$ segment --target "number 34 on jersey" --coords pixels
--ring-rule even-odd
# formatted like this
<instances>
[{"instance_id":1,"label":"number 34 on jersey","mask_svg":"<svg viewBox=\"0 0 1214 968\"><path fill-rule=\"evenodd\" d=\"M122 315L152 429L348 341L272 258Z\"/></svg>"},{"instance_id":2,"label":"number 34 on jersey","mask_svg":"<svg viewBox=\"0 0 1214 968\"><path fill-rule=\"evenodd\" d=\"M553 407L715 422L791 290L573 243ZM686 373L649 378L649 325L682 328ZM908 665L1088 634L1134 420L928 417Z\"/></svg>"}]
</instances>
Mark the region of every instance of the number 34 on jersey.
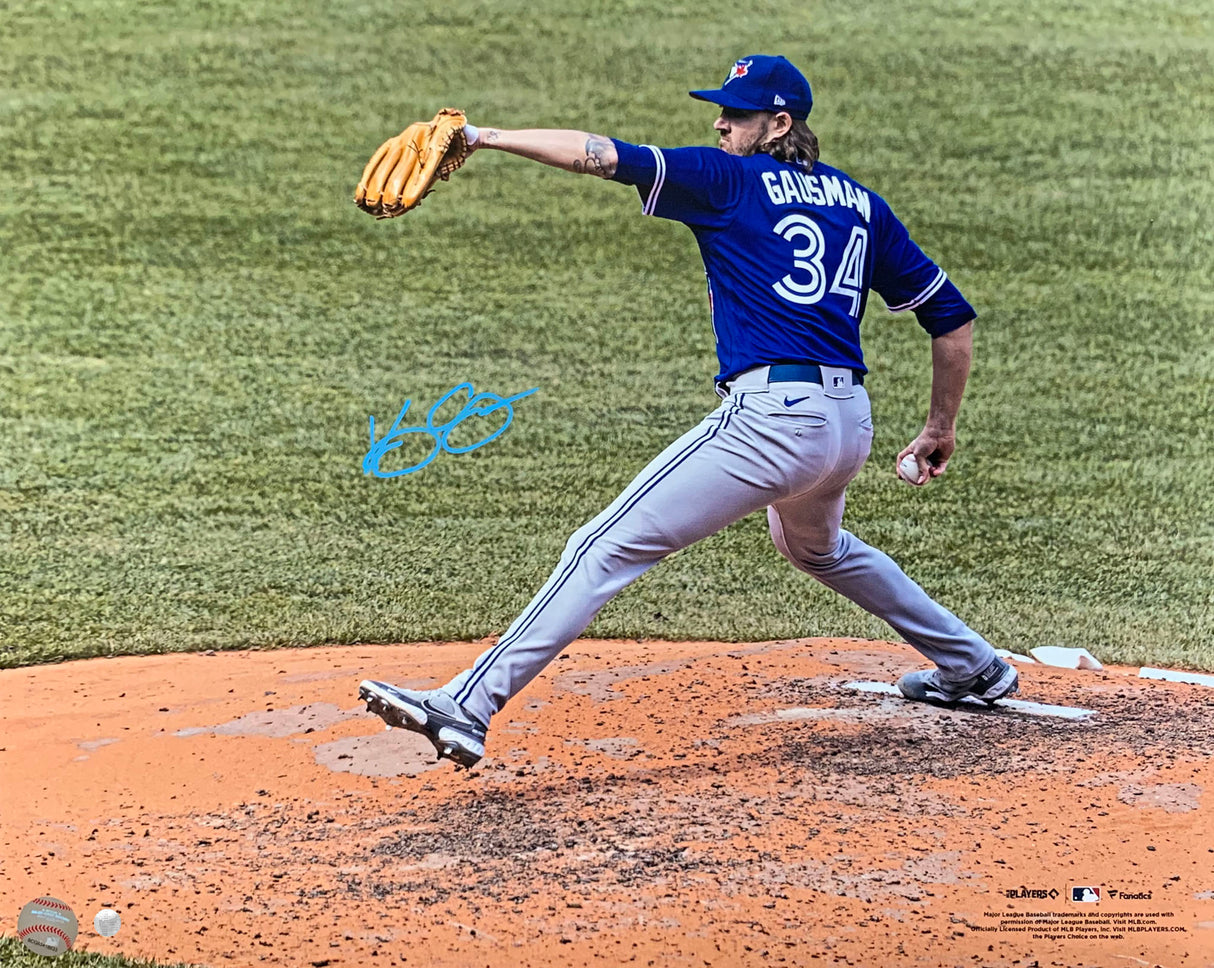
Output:
<instances>
[{"instance_id":1,"label":"number 34 on jersey","mask_svg":"<svg viewBox=\"0 0 1214 968\"><path fill-rule=\"evenodd\" d=\"M772 286L783 299L802 305L817 304L828 292L827 246L821 229L811 217L802 213L794 213L783 218L772 228L775 233L796 246L793 251L793 271L785 275ZM861 226L854 226L829 284L829 292L850 298L849 315L856 318L860 310L868 242L868 230Z\"/></svg>"}]
</instances>

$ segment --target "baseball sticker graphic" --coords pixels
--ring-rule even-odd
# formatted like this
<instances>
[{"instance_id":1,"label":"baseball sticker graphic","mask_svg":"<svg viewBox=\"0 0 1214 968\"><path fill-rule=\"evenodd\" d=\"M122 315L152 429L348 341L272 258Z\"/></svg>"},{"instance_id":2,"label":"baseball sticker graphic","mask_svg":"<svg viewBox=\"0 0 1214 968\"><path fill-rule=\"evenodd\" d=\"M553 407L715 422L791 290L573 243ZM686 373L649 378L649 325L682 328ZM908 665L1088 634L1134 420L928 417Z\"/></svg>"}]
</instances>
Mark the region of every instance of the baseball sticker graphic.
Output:
<instances>
[{"instance_id":1,"label":"baseball sticker graphic","mask_svg":"<svg viewBox=\"0 0 1214 968\"><path fill-rule=\"evenodd\" d=\"M121 927L121 918L118 911L106 908L98 911L94 918L94 927L98 934L107 937L111 937L117 934Z\"/></svg>"},{"instance_id":2,"label":"baseball sticker graphic","mask_svg":"<svg viewBox=\"0 0 1214 968\"><path fill-rule=\"evenodd\" d=\"M78 934L78 922L74 913L68 905L53 897L43 896L27 903L21 910L18 920L18 937L26 949L36 954L57 958L72 948Z\"/></svg>"}]
</instances>

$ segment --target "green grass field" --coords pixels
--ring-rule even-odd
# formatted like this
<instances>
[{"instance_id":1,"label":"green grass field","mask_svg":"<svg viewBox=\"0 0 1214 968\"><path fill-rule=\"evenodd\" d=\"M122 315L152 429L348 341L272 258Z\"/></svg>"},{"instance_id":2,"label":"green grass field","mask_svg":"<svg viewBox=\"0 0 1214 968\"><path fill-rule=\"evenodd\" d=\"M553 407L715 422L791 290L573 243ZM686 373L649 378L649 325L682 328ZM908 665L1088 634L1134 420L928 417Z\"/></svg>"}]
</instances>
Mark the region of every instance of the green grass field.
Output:
<instances>
[{"instance_id":1,"label":"green grass field","mask_svg":"<svg viewBox=\"0 0 1214 968\"><path fill-rule=\"evenodd\" d=\"M928 388L928 341L912 320L871 305L865 327L878 432L873 461L851 490L850 527L900 560L910 573L1002 647L1086 646L1102 659L1214 669L1214 301L1211 297L1214 98L1210 20L1199 2L1026 3L824 4L441 2L326 4L301 0L143 4L120 0L19 1L5 7L0 58L0 666L120 653L474 637L504 629L548 573L569 533L604 506L650 457L712 407L714 359L699 257L685 228L641 217L633 191L487 152L405 219L376 224L349 200L367 154L387 136L449 102L496 126L572 126L663 145L710 143L713 108L686 97L688 88L717 84L734 57L760 50L786 53L812 76L823 156L881 192L979 309L978 357L961 423L961 447L945 482L917 492L893 480L893 454L920 429ZM757 514L659 567L603 610L592 635L756 639L830 633L883 637L889 630L786 566ZM386 427L407 398L418 416L456 382L504 394L539 387L498 442L391 481L362 475L369 413Z\"/></svg>"},{"instance_id":2,"label":"green grass field","mask_svg":"<svg viewBox=\"0 0 1214 968\"><path fill-rule=\"evenodd\" d=\"M1193 0L1080 4L1058 0L848 4L512 0L172 2L20 0L4 4L0 54L0 667L122 653L476 637L503 630L547 575L569 533L609 502L647 460L714 405L712 340L695 243L682 227L642 218L633 191L486 153L405 219L376 224L349 203L361 166L380 140L449 103L497 127L569 126L662 145L710 143L713 110L684 92L718 83L735 57L758 51L785 53L812 77L823 157L880 191L979 309L978 354L953 465L945 481L917 492L893 480L893 454L921 428L928 391L928 341L912 320L872 304L864 326L878 429L873 461L852 488L848 526L892 554L929 589L1002 647L1085 646L1105 661L1214 669L1214 262L1214 45L1206 6ZM591 635L752 640L818 634L886 636L889 630L785 565L757 514L657 568L604 609ZM392 481L362 475L369 413L386 428L407 398L417 415L462 380L504 395L539 386L498 442ZM0 938L0 963L28 968L43 960ZM136 963L74 954L57 964L117 967Z\"/></svg>"}]
</instances>

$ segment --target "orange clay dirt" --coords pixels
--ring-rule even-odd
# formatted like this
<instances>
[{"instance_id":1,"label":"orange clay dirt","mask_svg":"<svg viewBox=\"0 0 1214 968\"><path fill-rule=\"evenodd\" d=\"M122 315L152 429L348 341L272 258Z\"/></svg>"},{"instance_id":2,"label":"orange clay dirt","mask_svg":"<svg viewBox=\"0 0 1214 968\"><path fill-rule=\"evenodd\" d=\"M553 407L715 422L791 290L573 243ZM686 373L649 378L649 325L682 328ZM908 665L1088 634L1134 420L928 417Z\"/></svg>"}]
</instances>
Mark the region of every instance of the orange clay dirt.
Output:
<instances>
[{"instance_id":1,"label":"orange clay dirt","mask_svg":"<svg viewBox=\"0 0 1214 968\"><path fill-rule=\"evenodd\" d=\"M1214 689L1138 679L1133 668L1081 673L1023 664L1021 699L1094 710L1082 722L979 707L949 711L845 687L855 680L889 682L923 662L904 644L819 639L755 644L578 641L493 721L485 760L472 771L457 771L417 735L384 728L355 698L362 677L427 688L469 664L488 642L172 655L95 660L0 672L0 932L13 936L20 907L42 893L64 899L80 918L79 949L217 966L719 966L1212 966L1214 951ZM93 932L92 915L107 905L122 913L122 930L108 940ZM1099 888L1099 902L1073 902L1072 886Z\"/></svg>"}]
</instances>

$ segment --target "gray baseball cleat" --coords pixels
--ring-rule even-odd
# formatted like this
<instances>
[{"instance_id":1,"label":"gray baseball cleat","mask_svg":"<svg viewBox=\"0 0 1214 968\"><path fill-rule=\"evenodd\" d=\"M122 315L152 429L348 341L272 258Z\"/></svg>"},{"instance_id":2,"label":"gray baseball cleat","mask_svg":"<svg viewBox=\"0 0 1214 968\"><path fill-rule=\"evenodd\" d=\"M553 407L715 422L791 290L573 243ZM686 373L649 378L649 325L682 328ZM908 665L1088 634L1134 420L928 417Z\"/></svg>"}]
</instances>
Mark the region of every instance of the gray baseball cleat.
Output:
<instances>
[{"instance_id":1,"label":"gray baseball cleat","mask_svg":"<svg viewBox=\"0 0 1214 968\"><path fill-rule=\"evenodd\" d=\"M965 697L973 697L989 704L1018 692L1018 673L1011 665L997 657L978 675L966 680L955 682L944 679L938 669L910 672L900 678L897 685L903 696L908 699L953 708Z\"/></svg>"},{"instance_id":2,"label":"gray baseball cleat","mask_svg":"<svg viewBox=\"0 0 1214 968\"><path fill-rule=\"evenodd\" d=\"M399 727L422 734L432 742L440 758L447 758L464 767L472 767L483 757L487 727L469 714L450 696L441 690L414 691L399 688L384 682L365 680L360 684L359 697L367 703L367 711L376 713L391 727Z\"/></svg>"}]
</instances>

